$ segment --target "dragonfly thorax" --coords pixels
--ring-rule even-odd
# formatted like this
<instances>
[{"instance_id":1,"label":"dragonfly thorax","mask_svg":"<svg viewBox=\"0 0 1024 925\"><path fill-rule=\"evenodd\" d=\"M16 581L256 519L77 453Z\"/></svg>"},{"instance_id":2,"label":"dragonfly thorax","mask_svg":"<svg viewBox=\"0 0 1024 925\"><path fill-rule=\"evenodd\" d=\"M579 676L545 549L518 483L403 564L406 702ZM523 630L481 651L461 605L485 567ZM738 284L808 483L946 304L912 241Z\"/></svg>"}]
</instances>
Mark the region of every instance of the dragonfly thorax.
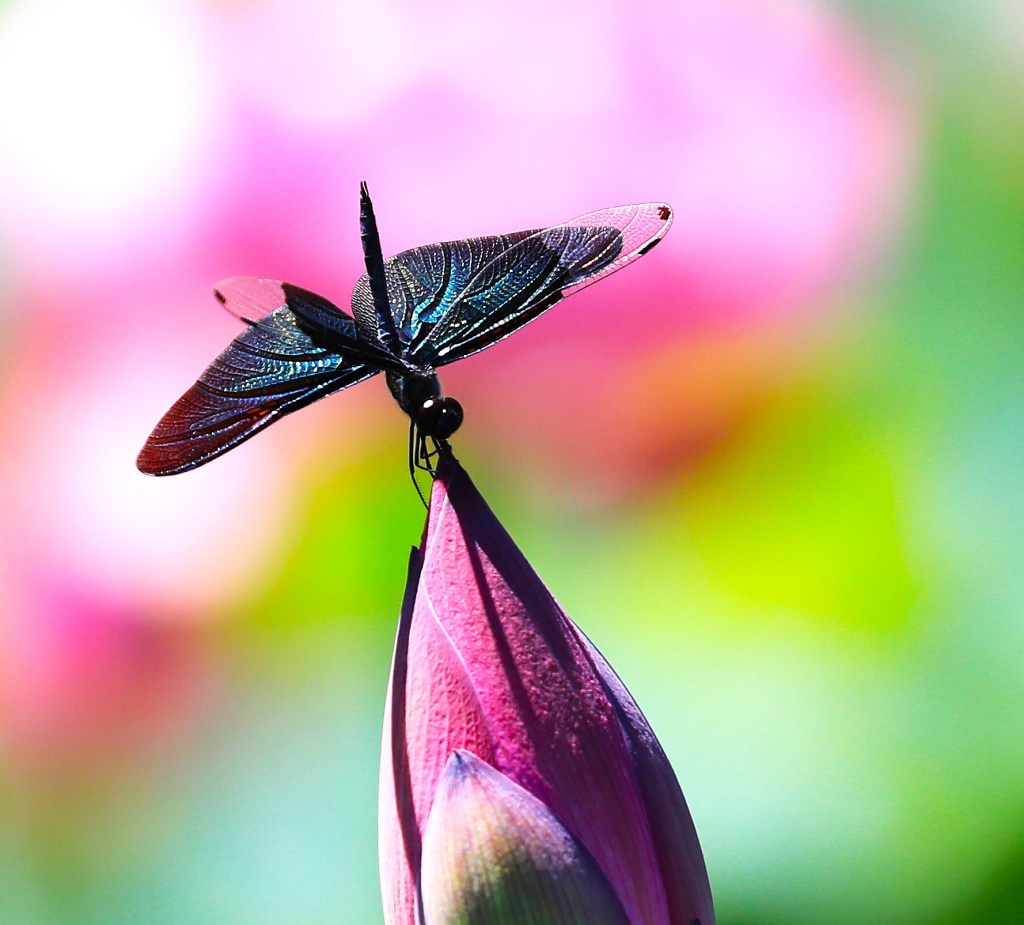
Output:
<instances>
[{"instance_id":1,"label":"dragonfly thorax","mask_svg":"<svg viewBox=\"0 0 1024 925\"><path fill-rule=\"evenodd\" d=\"M458 430L463 420L463 411L460 403L454 398L442 395L438 377L433 373L402 375L388 371L386 377L388 387L401 408L413 421L421 434L443 440L447 439Z\"/></svg>"}]
</instances>

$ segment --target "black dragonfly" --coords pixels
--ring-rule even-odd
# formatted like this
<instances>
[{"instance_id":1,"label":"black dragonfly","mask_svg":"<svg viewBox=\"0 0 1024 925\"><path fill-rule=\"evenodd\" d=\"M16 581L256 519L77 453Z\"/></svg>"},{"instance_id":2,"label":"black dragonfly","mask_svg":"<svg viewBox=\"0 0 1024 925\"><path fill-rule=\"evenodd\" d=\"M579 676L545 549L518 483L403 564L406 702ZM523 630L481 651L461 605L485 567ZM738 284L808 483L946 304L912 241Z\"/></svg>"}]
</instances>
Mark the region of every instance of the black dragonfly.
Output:
<instances>
[{"instance_id":1,"label":"black dragonfly","mask_svg":"<svg viewBox=\"0 0 1024 925\"><path fill-rule=\"evenodd\" d=\"M431 469L433 455L461 425L464 413L458 401L442 393L436 369L477 352L501 340L567 296L612 273L651 250L669 230L673 212L664 202L627 205L594 212L553 227L420 246L383 260L371 199L363 182L360 203L361 237L367 271L354 286L351 316L321 296L286 282L250 277L229 278L214 288L216 299L248 325L159 421L137 458L137 467L146 474L169 475L195 469L233 448L284 415L381 372L400 407L410 417L410 469Z\"/></svg>"}]
</instances>

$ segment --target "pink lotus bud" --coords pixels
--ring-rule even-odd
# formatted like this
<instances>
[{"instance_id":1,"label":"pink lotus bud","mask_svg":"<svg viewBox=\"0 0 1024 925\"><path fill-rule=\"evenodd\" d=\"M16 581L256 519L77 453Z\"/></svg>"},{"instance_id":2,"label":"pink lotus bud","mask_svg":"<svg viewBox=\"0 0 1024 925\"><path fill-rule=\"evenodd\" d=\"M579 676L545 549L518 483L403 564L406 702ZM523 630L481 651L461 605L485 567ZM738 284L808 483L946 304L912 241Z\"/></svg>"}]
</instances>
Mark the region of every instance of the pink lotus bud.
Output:
<instances>
[{"instance_id":1,"label":"pink lotus bud","mask_svg":"<svg viewBox=\"0 0 1024 925\"><path fill-rule=\"evenodd\" d=\"M386 711L380 781L380 865L386 925L444 925L449 922L534 922L539 908L554 922L600 922L614 925L712 925L714 916L709 884L696 834L676 778L650 727L615 673L556 603L457 463L447 458L433 486L429 518L421 547L413 552L406 598L398 631Z\"/></svg>"}]
</instances>

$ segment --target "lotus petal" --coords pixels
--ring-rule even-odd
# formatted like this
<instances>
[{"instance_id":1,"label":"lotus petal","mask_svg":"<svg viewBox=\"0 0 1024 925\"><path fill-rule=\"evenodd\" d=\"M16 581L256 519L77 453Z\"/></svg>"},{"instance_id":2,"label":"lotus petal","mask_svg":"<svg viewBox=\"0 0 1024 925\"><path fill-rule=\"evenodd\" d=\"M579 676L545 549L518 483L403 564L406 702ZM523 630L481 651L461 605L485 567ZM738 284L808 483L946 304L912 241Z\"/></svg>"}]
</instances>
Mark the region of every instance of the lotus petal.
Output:
<instances>
[{"instance_id":1,"label":"lotus petal","mask_svg":"<svg viewBox=\"0 0 1024 925\"><path fill-rule=\"evenodd\" d=\"M619 900L589 853L543 803L471 753L459 750L452 754L441 779L424 835L421 887L423 918L426 925L630 925Z\"/></svg>"}]
</instances>

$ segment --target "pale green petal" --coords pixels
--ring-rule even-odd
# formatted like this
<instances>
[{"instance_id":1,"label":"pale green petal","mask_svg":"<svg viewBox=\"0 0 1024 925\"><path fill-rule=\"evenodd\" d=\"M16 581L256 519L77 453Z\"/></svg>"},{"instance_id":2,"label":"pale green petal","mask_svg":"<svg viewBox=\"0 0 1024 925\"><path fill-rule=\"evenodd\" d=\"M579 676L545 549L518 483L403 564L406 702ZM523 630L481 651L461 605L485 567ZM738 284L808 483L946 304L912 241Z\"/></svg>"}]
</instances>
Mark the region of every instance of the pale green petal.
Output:
<instances>
[{"instance_id":1,"label":"pale green petal","mask_svg":"<svg viewBox=\"0 0 1024 925\"><path fill-rule=\"evenodd\" d=\"M420 890L425 925L630 925L618 898L588 852L541 801L469 752L459 751L451 756L441 779L424 834Z\"/></svg>"}]
</instances>

